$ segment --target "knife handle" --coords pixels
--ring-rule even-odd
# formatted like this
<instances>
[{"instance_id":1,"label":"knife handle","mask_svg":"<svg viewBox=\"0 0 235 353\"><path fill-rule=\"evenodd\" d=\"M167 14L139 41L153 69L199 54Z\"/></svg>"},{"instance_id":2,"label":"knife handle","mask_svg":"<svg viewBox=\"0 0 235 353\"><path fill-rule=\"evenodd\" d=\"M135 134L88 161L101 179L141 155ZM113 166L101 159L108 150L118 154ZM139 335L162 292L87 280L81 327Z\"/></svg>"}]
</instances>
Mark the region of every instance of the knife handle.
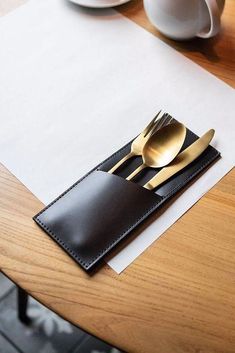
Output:
<instances>
[{"instance_id":1,"label":"knife handle","mask_svg":"<svg viewBox=\"0 0 235 353\"><path fill-rule=\"evenodd\" d=\"M173 165L166 167L159 171L154 180L154 185L151 181L151 180L144 185L144 189L145 188L149 190L152 190L159 186L160 185L165 181L175 174L175 162L177 163L178 158L176 158Z\"/></svg>"}]
</instances>

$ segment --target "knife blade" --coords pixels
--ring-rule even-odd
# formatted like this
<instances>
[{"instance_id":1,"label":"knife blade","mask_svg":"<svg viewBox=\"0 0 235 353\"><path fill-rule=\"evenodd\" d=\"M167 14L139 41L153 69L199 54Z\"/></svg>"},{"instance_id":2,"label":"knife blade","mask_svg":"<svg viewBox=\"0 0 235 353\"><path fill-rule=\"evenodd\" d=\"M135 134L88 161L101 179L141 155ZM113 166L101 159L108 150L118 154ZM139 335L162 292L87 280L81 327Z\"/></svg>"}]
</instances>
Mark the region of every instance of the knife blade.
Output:
<instances>
[{"instance_id":1,"label":"knife blade","mask_svg":"<svg viewBox=\"0 0 235 353\"><path fill-rule=\"evenodd\" d=\"M215 131L214 129L210 129L201 137L193 143L177 156L168 166L164 168L157 174L148 182L144 186L145 189L151 190L155 188L160 185L171 177L178 172L187 166L203 153L210 143L214 135Z\"/></svg>"}]
</instances>

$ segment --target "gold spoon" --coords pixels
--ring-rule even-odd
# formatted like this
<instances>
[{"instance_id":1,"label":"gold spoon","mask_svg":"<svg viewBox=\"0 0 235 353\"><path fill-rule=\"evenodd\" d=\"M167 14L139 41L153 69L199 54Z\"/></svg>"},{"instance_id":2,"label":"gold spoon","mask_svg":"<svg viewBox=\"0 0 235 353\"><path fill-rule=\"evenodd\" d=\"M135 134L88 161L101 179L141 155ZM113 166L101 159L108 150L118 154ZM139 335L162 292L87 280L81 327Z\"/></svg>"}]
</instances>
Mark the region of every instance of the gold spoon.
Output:
<instances>
[{"instance_id":1,"label":"gold spoon","mask_svg":"<svg viewBox=\"0 0 235 353\"><path fill-rule=\"evenodd\" d=\"M186 133L186 129L184 125L180 123L176 122L166 126L157 131L154 135L151 136L144 146L142 154L143 164L141 165L126 178L126 180L130 180L146 167L159 168L163 167L167 165L177 156L180 151L185 139Z\"/></svg>"}]
</instances>

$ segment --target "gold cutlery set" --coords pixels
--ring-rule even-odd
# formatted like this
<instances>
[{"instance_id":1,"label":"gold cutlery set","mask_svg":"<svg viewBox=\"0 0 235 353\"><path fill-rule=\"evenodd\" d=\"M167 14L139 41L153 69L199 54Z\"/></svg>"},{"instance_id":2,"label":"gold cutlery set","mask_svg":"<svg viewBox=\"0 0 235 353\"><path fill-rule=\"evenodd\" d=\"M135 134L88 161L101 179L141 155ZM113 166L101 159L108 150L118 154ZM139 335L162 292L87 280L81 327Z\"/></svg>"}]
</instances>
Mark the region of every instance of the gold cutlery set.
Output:
<instances>
[{"instance_id":1,"label":"gold cutlery set","mask_svg":"<svg viewBox=\"0 0 235 353\"><path fill-rule=\"evenodd\" d=\"M164 182L191 163L203 153L209 145L214 135L215 131L212 129L208 130L205 134L180 153L182 147L186 136L186 128L183 124L176 122L171 124L172 118L169 114L160 111L141 133L134 139L131 145L131 151L109 170L111 174L115 171L127 160L135 156L141 156L143 163L126 178L127 180L131 180L145 168L147 167L156 168L162 168L153 178L144 185L144 188L151 190L159 186Z\"/></svg>"}]
</instances>

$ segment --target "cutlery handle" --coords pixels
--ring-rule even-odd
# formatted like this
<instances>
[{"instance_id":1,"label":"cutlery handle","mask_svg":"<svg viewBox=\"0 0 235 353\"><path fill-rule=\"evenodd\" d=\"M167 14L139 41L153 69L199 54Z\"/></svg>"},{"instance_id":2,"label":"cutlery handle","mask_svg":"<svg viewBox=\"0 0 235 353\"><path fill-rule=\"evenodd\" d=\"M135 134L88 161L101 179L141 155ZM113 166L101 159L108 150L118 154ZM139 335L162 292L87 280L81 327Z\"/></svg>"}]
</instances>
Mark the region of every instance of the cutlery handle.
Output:
<instances>
[{"instance_id":1,"label":"cutlery handle","mask_svg":"<svg viewBox=\"0 0 235 353\"><path fill-rule=\"evenodd\" d=\"M144 188L149 189L147 190L152 190L159 186L160 185L170 177L174 172L174 168L171 169L171 167L167 167L158 172L157 177L159 178L155 178L155 181L153 185L151 182L152 181L147 182L144 186Z\"/></svg>"},{"instance_id":2,"label":"cutlery handle","mask_svg":"<svg viewBox=\"0 0 235 353\"><path fill-rule=\"evenodd\" d=\"M147 167L145 166L147 165L143 164L141 165L130 174L126 179L126 180L130 180L136 176L137 174L145 168Z\"/></svg>"},{"instance_id":3,"label":"cutlery handle","mask_svg":"<svg viewBox=\"0 0 235 353\"><path fill-rule=\"evenodd\" d=\"M136 153L130 152L125 156L111 168L111 169L107 172L111 174L115 171L126 161L132 157L136 155L134 154Z\"/></svg>"}]
</instances>

